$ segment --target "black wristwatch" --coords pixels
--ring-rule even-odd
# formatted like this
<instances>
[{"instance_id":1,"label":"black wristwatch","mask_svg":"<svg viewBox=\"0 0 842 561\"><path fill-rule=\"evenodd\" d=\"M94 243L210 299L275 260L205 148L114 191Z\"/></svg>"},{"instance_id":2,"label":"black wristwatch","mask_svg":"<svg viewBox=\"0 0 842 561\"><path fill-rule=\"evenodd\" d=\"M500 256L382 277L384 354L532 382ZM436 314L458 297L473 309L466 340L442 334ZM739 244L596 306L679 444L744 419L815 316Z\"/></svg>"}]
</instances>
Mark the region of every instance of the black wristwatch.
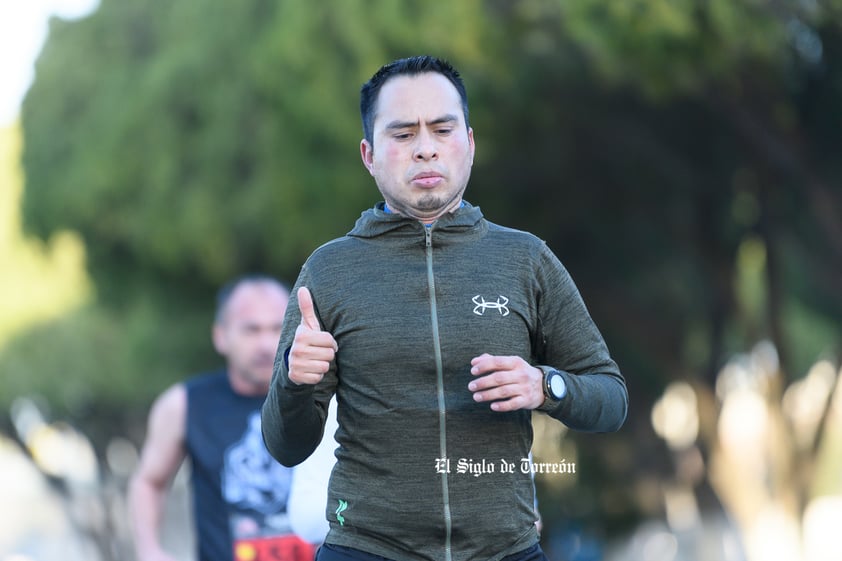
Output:
<instances>
[{"instance_id":1,"label":"black wristwatch","mask_svg":"<svg viewBox=\"0 0 842 561\"><path fill-rule=\"evenodd\" d=\"M553 369L548 369L544 371L544 382L543 386L545 397L553 401L560 401L567 393L566 383L560 371Z\"/></svg>"}]
</instances>

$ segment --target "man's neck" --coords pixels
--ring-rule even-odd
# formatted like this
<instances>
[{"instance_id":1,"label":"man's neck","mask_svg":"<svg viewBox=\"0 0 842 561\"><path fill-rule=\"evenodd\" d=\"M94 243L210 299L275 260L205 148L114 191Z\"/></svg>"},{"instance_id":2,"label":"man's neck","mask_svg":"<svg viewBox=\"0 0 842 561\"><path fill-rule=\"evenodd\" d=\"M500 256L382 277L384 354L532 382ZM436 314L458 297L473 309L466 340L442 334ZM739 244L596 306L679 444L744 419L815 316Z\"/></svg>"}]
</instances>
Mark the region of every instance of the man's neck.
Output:
<instances>
[{"instance_id":1,"label":"man's neck","mask_svg":"<svg viewBox=\"0 0 842 561\"><path fill-rule=\"evenodd\" d=\"M430 226L436 221L443 216L454 212L465 205L464 199L459 199L452 207L433 217L428 217L420 218L392 209L384 200L384 212L391 214L398 214L398 215L417 220L426 226Z\"/></svg>"}]
</instances>

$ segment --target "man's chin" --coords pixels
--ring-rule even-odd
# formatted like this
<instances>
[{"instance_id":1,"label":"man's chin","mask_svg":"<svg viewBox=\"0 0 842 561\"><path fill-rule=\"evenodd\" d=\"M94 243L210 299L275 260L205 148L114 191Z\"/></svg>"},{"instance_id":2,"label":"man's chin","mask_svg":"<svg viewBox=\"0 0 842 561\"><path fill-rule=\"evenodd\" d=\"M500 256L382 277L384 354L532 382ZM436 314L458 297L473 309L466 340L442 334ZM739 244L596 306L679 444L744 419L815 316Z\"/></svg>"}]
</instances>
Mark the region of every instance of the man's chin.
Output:
<instances>
[{"instance_id":1,"label":"man's chin","mask_svg":"<svg viewBox=\"0 0 842 561\"><path fill-rule=\"evenodd\" d=\"M260 386L264 386L268 387L270 385L273 373L271 368L262 368L258 369L256 368L249 371L247 377L248 382L256 387Z\"/></svg>"},{"instance_id":2,"label":"man's chin","mask_svg":"<svg viewBox=\"0 0 842 561\"><path fill-rule=\"evenodd\" d=\"M445 200L437 196L429 195L416 201L412 208L407 212L401 214L424 221L434 220L458 208L460 200Z\"/></svg>"}]
</instances>

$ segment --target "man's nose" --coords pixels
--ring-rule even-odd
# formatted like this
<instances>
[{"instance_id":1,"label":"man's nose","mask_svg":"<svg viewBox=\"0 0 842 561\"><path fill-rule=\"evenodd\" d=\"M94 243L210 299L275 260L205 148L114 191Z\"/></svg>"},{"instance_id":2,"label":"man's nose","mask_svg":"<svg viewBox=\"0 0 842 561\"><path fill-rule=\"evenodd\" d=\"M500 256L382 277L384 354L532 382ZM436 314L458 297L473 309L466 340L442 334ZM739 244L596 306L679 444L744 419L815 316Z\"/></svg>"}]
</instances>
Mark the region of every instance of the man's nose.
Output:
<instances>
[{"instance_id":1,"label":"man's nose","mask_svg":"<svg viewBox=\"0 0 842 561\"><path fill-rule=\"evenodd\" d=\"M259 338L259 343L262 349L275 351L279 343L280 333L273 329L262 331Z\"/></svg>"},{"instance_id":2,"label":"man's nose","mask_svg":"<svg viewBox=\"0 0 842 561\"><path fill-rule=\"evenodd\" d=\"M437 148L431 134L423 131L418 135L413 158L417 161L426 161L437 158Z\"/></svg>"}]
</instances>

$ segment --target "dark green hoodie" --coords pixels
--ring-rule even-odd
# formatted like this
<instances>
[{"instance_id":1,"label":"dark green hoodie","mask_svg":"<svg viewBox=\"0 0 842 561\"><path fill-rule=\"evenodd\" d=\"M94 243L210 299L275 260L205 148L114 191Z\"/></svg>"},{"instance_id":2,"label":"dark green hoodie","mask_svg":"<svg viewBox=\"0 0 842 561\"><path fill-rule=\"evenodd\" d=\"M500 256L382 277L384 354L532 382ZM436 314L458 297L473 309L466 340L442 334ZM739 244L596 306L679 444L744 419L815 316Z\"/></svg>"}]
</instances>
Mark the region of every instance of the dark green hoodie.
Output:
<instances>
[{"instance_id":1,"label":"dark green hoodie","mask_svg":"<svg viewBox=\"0 0 842 561\"><path fill-rule=\"evenodd\" d=\"M486 222L479 208L466 204L427 227L418 221L385 212L382 204L363 213L352 232L317 249L303 266L287 311L270 391L263 409L263 435L270 453L286 466L298 464L311 454L321 439L328 402L335 393L338 400L337 463L332 473L326 510L331 529L325 542L356 548L395 560L495 560L528 547L539 540L534 524L534 488L529 470L521 469L532 445L531 411L493 412L487 403L475 403L469 390L471 359L484 353L521 357L535 366L549 366L563 371L568 395L545 411L574 430L616 431L625 420L628 398L624 381L568 273L546 244L531 234ZM333 334L339 350L329 372L317 386L297 385L288 379L286 357L301 317L294 294L299 286L309 287L322 328Z\"/></svg>"}]
</instances>

